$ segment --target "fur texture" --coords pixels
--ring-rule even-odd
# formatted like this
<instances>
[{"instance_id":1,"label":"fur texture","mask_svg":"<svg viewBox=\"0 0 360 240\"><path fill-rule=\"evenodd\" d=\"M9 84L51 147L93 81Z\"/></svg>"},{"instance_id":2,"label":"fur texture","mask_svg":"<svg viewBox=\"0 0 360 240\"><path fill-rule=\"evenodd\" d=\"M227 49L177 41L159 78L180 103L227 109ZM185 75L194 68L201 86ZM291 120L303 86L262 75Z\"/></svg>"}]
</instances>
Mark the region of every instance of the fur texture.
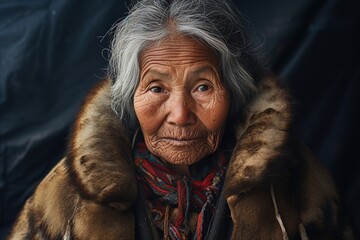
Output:
<instances>
[{"instance_id":1,"label":"fur texture","mask_svg":"<svg viewBox=\"0 0 360 240\"><path fill-rule=\"evenodd\" d=\"M230 209L234 225L231 239L283 239L283 233L275 214L275 206L273 202L270 187L274 188L278 210L289 239L301 239L299 230L303 225L309 239L353 239L351 232L341 217L337 195L330 177L326 170L315 160L306 148L291 138L289 131L292 117L289 94L274 77L268 77L258 84L258 93L249 105L243 116L239 116L239 124L236 128L237 142L229 164L223 190ZM40 184L33 195L29 198L19 216L8 239L61 239L67 234L73 239L135 239L134 216L130 208L136 197L136 179L132 163L130 139L110 107L110 81L104 81L89 94L75 124L67 156L61 160Z\"/></svg>"}]
</instances>

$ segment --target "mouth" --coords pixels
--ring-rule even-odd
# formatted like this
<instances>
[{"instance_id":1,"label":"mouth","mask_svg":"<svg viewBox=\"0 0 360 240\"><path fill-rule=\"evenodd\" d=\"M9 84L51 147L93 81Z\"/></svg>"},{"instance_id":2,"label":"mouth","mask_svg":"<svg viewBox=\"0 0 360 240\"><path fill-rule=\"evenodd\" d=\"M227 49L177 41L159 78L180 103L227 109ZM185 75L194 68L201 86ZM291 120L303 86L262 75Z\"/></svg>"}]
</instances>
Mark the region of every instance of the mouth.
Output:
<instances>
[{"instance_id":1,"label":"mouth","mask_svg":"<svg viewBox=\"0 0 360 240\"><path fill-rule=\"evenodd\" d=\"M180 146L193 145L198 142L202 140L201 139L200 137L196 138L163 138L162 140L174 146Z\"/></svg>"}]
</instances>

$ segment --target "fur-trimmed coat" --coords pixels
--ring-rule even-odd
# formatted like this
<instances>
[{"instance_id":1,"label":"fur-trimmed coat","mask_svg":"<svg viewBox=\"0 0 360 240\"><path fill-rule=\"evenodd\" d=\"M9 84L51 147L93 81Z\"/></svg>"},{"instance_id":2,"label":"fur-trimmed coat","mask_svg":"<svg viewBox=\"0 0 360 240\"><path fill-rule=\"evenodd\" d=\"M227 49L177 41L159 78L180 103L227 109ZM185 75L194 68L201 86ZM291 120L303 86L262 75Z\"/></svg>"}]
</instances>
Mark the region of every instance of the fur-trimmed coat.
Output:
<instances>
[{"instance_id":1,"label":"fur-trimmed coat","mask_svg":"<svg viewBox=\"0 0 360 240\"><path fill-rule=\"evenodd\" d=\"M222 193L230 210L233 225L230 239L353 239L351 232L345 223L340 212L338 196L328 172L322 167L305 147L291 138L289 129L292 118L289 95L274 77L267 77L258 84L258 92L249 105L236 130L237 141L228 168ZM137 197L137 184L132 159L132 147L131 140L110 107L110 81L106 80L97 86L88 96L75 123L67 155L51 171L38 186L35 192L27 201L16 221L8 239L135 239L135 219L132 206Z\"/></svg>"}]
</instances>

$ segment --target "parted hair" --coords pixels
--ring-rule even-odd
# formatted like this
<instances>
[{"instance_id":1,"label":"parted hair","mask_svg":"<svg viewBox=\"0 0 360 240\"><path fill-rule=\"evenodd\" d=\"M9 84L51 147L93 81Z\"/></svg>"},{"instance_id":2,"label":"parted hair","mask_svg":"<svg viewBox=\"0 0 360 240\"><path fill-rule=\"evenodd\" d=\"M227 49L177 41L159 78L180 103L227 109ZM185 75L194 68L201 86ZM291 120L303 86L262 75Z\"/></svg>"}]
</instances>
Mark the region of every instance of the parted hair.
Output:
<instances>
[{"instance_id":1,"label":"parted hair","mask_svg":"<svg viewBox=\"0 0 360 240\"><path fill-rule=\"evenodd\" d=\"M133 97L140 78L140 71L139 56L153 43L160 42L168 37L174 32L191 37L205 45L215 52L219 62L220 76L222 83L229 91L231 100L229 114L230 118L238 115L256 90L255 83L264 74L264 67L258 59L257 48L249 38L246 27L247 23L235 7L228 0L142 0L134 4L130 10L128 15L114 27L113 38L111 45L111 53L109 65L109 75L113 82L111 90L113 110L117 113L124 125L131 131L135 130L139 125L134 110Z\"/></svg>"}]
</instances>

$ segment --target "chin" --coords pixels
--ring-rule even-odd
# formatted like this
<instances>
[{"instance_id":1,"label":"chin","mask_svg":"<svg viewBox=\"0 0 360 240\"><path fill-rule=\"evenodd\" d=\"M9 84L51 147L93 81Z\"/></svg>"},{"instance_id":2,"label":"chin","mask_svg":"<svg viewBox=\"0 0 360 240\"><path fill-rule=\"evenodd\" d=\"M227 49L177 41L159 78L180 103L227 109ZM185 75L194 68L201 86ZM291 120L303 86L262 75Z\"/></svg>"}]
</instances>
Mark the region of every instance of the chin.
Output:
<instances>
[{"instance_id":1,"label":"chin","mask_svg":"<svg viewBox=\"0 0 360 240\"><path fill-rule=\"evenodd\" d=\"M204 150L196 148L189 150L190 149L183 150L185 149L177 149L175 146L173 149L169 149L169 148L165 151L154 152L153 154L159 157L161 160L174 165L193 165L212 153L214 152L207 149L204 149Z\"/></svg>"}]
</instances>

